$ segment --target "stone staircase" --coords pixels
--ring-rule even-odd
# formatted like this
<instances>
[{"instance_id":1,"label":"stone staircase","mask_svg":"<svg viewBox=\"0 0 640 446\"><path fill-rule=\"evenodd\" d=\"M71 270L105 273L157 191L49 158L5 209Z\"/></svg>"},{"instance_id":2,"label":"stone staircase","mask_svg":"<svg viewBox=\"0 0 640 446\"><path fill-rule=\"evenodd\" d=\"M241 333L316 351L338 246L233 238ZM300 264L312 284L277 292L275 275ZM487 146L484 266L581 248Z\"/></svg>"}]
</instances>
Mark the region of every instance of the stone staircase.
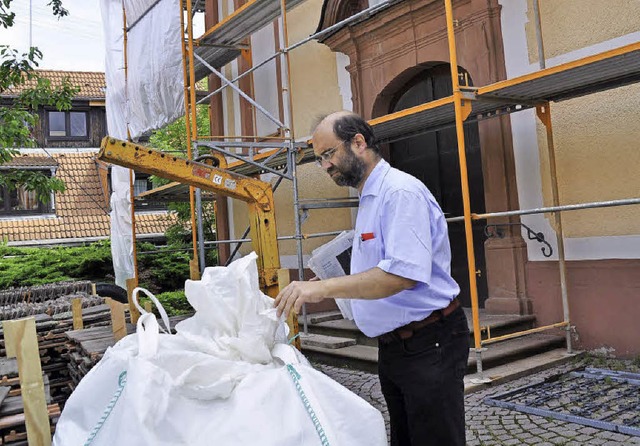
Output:
<instances>
[{"instance_id":1,"label":"stone staircase","mask_svg":"<svg viewBox=\"0 0 640 446\"><path fill-rule=\"evenodd\" d=\"M302 352L311 360L335 366L347 367L373 373L377 373L377 360L378 352L376 339L368 338L358 330L354 322L343 318L339 311L330 311L308 315L308 333L304 335L302 321L300 321ZM537 333L492 344L482 353L483 371L522 359L544 354L553 350L562 350L565 345L565 337L561 330ZM535 316L503 315L491 315L480 309L480 322L483 338L487 338L487 329L491 334L492 338L529 329L535 327ZM476 372L476 354L472 351L469 358L467 373L472 374ZM470 309L465 309L471 332L471 344L473 347L473 329Z\"/></svg>"}]
</instances>

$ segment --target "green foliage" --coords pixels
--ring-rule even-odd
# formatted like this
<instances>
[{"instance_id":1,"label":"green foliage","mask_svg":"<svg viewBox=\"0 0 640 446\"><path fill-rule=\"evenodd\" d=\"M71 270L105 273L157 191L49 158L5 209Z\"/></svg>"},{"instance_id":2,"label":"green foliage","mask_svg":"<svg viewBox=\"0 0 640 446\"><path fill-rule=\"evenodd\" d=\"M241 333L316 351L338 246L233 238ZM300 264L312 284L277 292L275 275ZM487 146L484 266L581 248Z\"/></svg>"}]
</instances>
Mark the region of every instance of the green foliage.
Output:
<instances>
[{"instance_id":1,"label":"green foliage","mask_svg":"<svg viewBox=\"0 0 640 446\"><path fill-rule=\"evenodd\" d=\"M3 92L12 86L23 85L26 81L34 78L35 74L34 70L39 64L39 62L42 58L42 53L37 47L31 47L27 53L20 54L17 50L13 49L6 45L0 45L0 92Z\"/></svg>"},{"instance_id":2,"label":"green foliage","mask_svg":"<svg viewBox=\"0 0 640 446\"><path fill-rule=\"evenodd\" d=\"M5 107L0 107L0 123L2 123L2 130L0 130L0 164L7 162L14 156L18 154L16 147L32 147L35 142L32 136L30 128L34 126L36 121L36 116L28 111L22 110L18 110Z\"/></svg>"},{"instance_id":3,"label":"green foliage","mask_svg":"<svg viewBox=\"0 0 640 446\"><path fill-rule=\"evenodd\" d=\"M174 212L178 220L175 224L169 226L165 232L165 236L169 247L173 249L188 249L192 248L192 234L190 216L190 207L189 203L168 203L168 210ZM203 218L203 231L205 240L216 240L214 204L211 202L202 202ZM205 260L207 265L218 265L218 255L217 250L207 250Z\"/></svg>"},{"instance_id":4,"label":"green foliage","mask_svg":"<svg viewBox=\"0 0 640 446\"><path fill-rule=\"evenodd\" d=\"M15 13L10 12L8 9L12 0L2 0L0 3L0 25L6 29L12 26L15 18Z\"/></svg>"},{"instance_id":5,"label":"green foliage","mask_svg":"<svg viewBox=\"0 0 640 446\"><path fill-rule=\"evenodd\" d=\"M187 145L185 118L183 117L161 129L156 131L151 136L149 142L150 146L159 150L178 154L186 157ZM190 203L168 203L168 210L174 212L179 220L165 231L168 246L173 249L188 248L192 246ZM213 203L203 203L203 224L205 240L215 240L215 220ZM197 124L199 136L206 136L210 134L208 107L204 105L197 105ZM208 250L206 260L207 265L217 265L217 250ZM160 177L152 176L153 186L157 187L168 183L169 181Z\"/></svg>"},{"instance_id":6,"label":"green foliage","mask_svg":"<svg viewBox=\"0 0 640 446\"><path fill-rule=\"evenodd\" d=\"M59 18L63 17L69 14L68 10L62 7L62 0L52 0L46 5L48 5L52 6L53 12L53 14Z\"/></svg>"},{"instance_id":7,"label":"green foliage","mask_svg":"<svg viewBox=\"0 0 640 446\"><path fill-rule=\"evenodd\" d=\"M0 25L6 29L12 27L14 24L15 17L15 13L11 12L9 9L13 0L0 0ZM62 7L62 0L51 0L47 5L52 7L53 14L59 18L63 17L69 14L68 10Z\"/></svg>"},{"instance_id":8,"label":"green foliage","mask_svg":"<svg viewBox=\"0 0 640 446\"><path fill-rule=\"evenodd\" d=\"M165 292L156 295L157 300L158 299L169 316L189 314L194 312L194 310L188 302L183 290L179 290L177 291ZM145 297L141 299L141 306L151 299L149 299ZM159 316L159 312L154 308L154 313Z\"/></svg>"},{"instance_id":9,"label":"green foliage","mask_svg":"<svg viewBox=\"0 0 640 446\"><path fill-rule=\"evenodd\" d=\"M0 176L0 187L8 187L10 190L23 185L27 191L35 191L38 199L46 204L50 200L50 191L65 192L65 183L60 179L56 177L49 177L38 171L28 170L10 170L3 172Z\"/></svg>"},{"instance_id":10,"label":"green foliage","mask_svg":"<svg viewBox=\"0 0 640 446\"><path fill-rule=\"evenodd\" d=\"M71 100L81 89L72 85L68 77L63 79L59 86L53 87L49 79L36 76L37 83L35 87L24 90L17 99L17 106L30 110L36 110L42 106L52 106L61 111L70 109L72 105Z\"/></svg>"},{"instance_id":11,"label":"green foliage","mask_svg":"<svg viewBox=\"0 0 640 446\"><path fill-rule=\"evenodd\" d=\"M104 241L81 247L39 248L23 248L11 247L0 243L0 289L11 287L32 286L71 280L90 280L96 282L113 281L113 275L110 242ZM155 294L169 315L179 315L194 312L187 300L183 290L185 281L189 276L189 251L170 251L166 248L153 253L143 254L138 257L140 286L148 289ZM138 246L139 250L158 251L156 247L148 243L143 243ZM140 302L145 303L146 298L142 298Z\"/></svg>"},{"instance_id":12,"label":"green foliage","mask_svg":"<svg viewBox=\"0 0 640 446\"><path fill-rule=\"evenodd\" d=\"M0 94L14 87L23 87L27 81L35 80L35 86L28 88L22 88L17 98L8 106L0 106L0 164L5 163L17 154L17 148L35 146L32 130L37 122L36 110L43 106L51 106L61 111L70 109L73 97L79 90L66 79L59 86L54 88L49 80L39 77L36 70L42 58L42 53L37 47L31 47L28 52L22 54L6 45L0 45ZM12 188L23 186L28 190L36 192L39 199L48 201L51 191L64 192L64 184L58 179L52 179L40 172L10 171L0 176L0 185ZM0 0L0 27L11 28L15 22L15 14L10 9L12 0ZM62 0L52 0L47 4L52 7L53 14L59 18L68 15L68 11L62 7Z\"/></svg>"},{"instance_id":13,"label":"green foliage","mask_svg":"<svg viewBox=\"0 0 640 446\"><path fill-rule=\"evenodd\" d=\"M185 117L182 117L161 129L155 131L149 138L149 146L161 151L174 153L182 156L186 156L187 150L187 143ZM210 135L208 107L205 105L197 105L197 127L199 136L206 136ZM154 186L159 186L167 183L169 181L162 178L156 177L152 177Z\"/></svg>"},{"instance_id":14,"label":"green foliage","mask_svg":"<svg viewBox=\"0 0 640 446\"><path fill-rule=\"evenodd\" d=\"M0 289L10 287L31 286L68 280L81 279L104 281L105 277L113 276L110 247L108 242L100 242L81 247L39 248L12 248L0 244Z\"/></svg>"},{"instance_id":15,"label":"green foliage","mask_svg":"<svg viewBox=\"0 0 640 446\"><path fill-rule=\"evenodd\" d=\"M139 253L138 258L139 281L140 285L155 294L165 291L180 289L184 287L185 280L189 278L189 268L190 252L187 250L175 250L170 247L157 249L154 245L148 243L138 243L137 248ZM151 251L148 255L143 253Z\"/></svg>"},{"instance_id":16,"label":"green foliage","mask_svg":"<svg viewBox=\"0 0 640 446\"><path fill-rule=\"evenodd\" d=\"M0 244L0 289L11 287L31 286L68 280L91 280L97 282L112 281L114 276L112 265L110 241L101 241L86 246L49 248L25 248L9 247L5 244ZM173 250L169 248L158 248L148 243L140 243L137 247L139 253L138 260L139 279L140 285L155 294L183 288L185 281L189 276L189 250ZM144 255L144 251L154 251Z\"/></svg>"}]
</instances>

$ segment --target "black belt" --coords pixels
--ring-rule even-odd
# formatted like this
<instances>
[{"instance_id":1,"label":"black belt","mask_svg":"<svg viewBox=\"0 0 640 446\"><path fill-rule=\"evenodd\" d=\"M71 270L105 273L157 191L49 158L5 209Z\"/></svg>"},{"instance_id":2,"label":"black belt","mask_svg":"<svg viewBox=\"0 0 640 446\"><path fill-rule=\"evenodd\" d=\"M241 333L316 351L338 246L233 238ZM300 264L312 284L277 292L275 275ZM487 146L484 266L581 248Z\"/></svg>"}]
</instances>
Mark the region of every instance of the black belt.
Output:
<instances>
[{"instance_id":1,"label":"black belt","mask_svg":"<svg viewBox=\"0 0 640 446\"><path fill-rule=\"evenodd\" d=\"M443 309L433 311L431 314L424 319L411 322L403 326L397 328L390 332L381 335L377 337L380 342L384 344L401 339L404 340L411 338L415 332L449 315L460 306L459 298L454 298L448 306Z\"/></svg>"}]
</instances>

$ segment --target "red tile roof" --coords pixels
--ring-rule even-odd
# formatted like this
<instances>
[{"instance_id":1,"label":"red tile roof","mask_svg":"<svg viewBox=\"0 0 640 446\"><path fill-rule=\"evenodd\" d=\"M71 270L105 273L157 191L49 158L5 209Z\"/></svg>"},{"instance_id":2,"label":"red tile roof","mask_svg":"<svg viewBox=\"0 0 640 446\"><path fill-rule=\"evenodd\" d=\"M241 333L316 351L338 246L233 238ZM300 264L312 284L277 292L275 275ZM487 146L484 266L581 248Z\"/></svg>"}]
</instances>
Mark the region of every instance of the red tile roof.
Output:
<instances>
[{"instance_id":1,"label":"red tile roof","mask_svg":"<svg viewBox=\"0 0 640 446\"><path fill-rule=\"evenodd\" d=\"M31 154L18 157L21 163L30 158L37 159L39 163L45 157L48 165L58 165L56 175L66 183L66 191L55 195L55 216L12 217L0 219L0 239L5 239L9 242L23 242L49 240L80 239L90 237L110 237L110 220L109 211L100 182L94 152L83 152L59 153L53 152L51 158ZM175 217L164 212L145 213L136 213L136 231L139 236L150 234L162 234L168 226L175 222Z\"/></svg>"},{"instance_id":2,"label":"red tile roof","mask_svg":"<svg viewBox=\"0 0 640 446\"><path fill-rule=\"evenodd\" d=\"M34 70L39 77L49 79L54 87L58 86L62 84L63 79L67 78L73 86L80 87L80 91L73 97L79 98L104 100L106 87L105 74L102 72L84 72L68 71L46 70ZM32 87L36 85L36 79L26 80L25 85L15 86L2 94L7 95L14 96L20 93L23 89Z\"/></svg>"},{"instance_id":3,"label":"red tile roof","mask_svg":"<svg viewBox=\"0 0 640 446\"><path fill-rule=\"evenodd\" d=\"M57 161L50 157L46 156L39 156L22 154L17 156L16 156L9 161L3 164L0 164L0 169L7 169L22 168L31 167L54 168L58 166Z\"/></svg>"}]
</instances>

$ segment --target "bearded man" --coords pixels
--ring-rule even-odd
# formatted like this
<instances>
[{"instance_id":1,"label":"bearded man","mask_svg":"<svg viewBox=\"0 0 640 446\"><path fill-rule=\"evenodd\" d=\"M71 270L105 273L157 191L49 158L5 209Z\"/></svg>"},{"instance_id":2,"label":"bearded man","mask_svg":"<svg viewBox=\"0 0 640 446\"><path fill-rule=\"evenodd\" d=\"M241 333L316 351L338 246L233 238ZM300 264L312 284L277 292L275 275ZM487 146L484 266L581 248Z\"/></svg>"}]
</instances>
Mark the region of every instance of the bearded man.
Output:
<instances>
[{"instance_id":1,"label":"bearded man","mask_svg":"<svg viewBox=\"0 0 640 446\"><path fill-rule=\"evenodd\" d=\"M378 371L382 390L389 410L392 446L465 446L464 391L463 379L469 353L469 330L466 318L457 298L459 287L450 274L451 255L447 224L440 206L424 184L414 177L392 167L381 158L372 128L359 116L350 112L336 112L324 118L316 128L312 140L317 162L338 185L356 188L359 194L359 207L356 221L351 263L351 275L324 280L304 282L292 282L280 292L275 301L279 315L300 311L303 304L317 302L329 298L350 298L355 323L364 334L378 339L379 351Z\"/></svg>"}]
</instances>

